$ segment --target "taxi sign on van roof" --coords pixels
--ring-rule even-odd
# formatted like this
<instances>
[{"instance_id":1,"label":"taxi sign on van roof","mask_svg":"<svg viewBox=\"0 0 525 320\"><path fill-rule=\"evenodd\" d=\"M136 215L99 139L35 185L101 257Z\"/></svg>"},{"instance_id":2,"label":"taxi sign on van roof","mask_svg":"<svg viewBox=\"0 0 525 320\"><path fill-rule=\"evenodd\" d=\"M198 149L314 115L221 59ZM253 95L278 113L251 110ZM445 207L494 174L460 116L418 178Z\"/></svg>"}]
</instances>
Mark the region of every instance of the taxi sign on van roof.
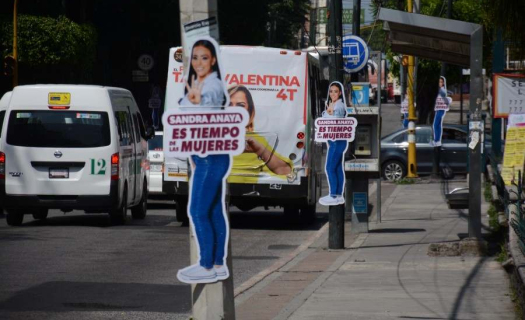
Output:
<instances>
[{"instance_id":1,"label":"taxi sign on van roof","mask_svg":"<svg viewBox=\"0 0 525 320\"><path fill-rule=\"evenodd\" d=\"M57 106L70 105L71 95L70 93L58 92L50 92L48 96L48 104Z\"/></svg>"}]
</instances>

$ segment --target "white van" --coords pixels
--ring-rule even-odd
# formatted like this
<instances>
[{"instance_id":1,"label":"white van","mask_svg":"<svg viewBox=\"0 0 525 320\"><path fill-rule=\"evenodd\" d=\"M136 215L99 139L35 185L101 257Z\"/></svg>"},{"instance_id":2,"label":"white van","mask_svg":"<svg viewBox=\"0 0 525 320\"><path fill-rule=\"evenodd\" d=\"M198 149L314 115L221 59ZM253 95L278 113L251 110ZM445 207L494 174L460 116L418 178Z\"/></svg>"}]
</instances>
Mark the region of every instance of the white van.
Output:
<instances>
[{"instance_id":1,"label":"white van","mask_svg":"<svg viewBox=\"0 0 525 320\"><path fill-rule=\"evenodd\" d=\"M127 217L127 209L131 206L133 218L142 219L146 216L149 168L147 139L153 136L153 128L146 130L138 107L131 93L125 89L97 86L75 85L31 85L16 87L13 91L6 114L1 136L0 167L0 197L7 212L6 220L9 225L21 225L25 214L32 214L35 219L46 219L49 209L59 209L65 212L82 209L87 213L109 212L112 224L124 224Z\"/></svg>"},{"instance_id":2,"label":"white van","mask_svg":"<svg viewBox=\"0 0 525 320\"><path fill-rule=\"evenodd\" d=\"M4 94L0 100L0 150L2 150L1 145L1 136L3 124L5 118L5 114L12 94L12 92L10 91ZM0 214L3 214L3 206L1 201L0 204ZM0 177L6 173L2 171L2 167L0 167ZM0 157L0 162L1 164L2 160Z\"/></svg>"}]
</instances>

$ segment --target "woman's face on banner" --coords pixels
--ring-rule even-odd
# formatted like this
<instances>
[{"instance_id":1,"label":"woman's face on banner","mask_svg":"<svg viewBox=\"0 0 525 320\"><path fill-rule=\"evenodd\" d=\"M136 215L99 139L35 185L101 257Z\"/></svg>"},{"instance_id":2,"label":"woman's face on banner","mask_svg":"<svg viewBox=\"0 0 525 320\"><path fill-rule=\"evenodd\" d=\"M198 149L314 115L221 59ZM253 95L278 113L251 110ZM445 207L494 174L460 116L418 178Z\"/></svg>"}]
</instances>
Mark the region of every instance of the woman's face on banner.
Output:
<instances>
[{"instance_id":1,"label":"woman's face on banner","mask_svg":"<svg viewBox=\"0 0 525 320\"><path fill-rule=\"evenodd\" d=\"M248 111L248 107L249 107L247 98L244 92L240 91L238 91L236 92L230 96L230 106L237 106L242 107L246 110Z\"/></svg>"},{"instance_id":2,"label":"woman's face on banner","mask_svg":"<svg viewBox=\"0 0 525 320\"><path fill-rule=\"evenodd\" d=\"M196 73L197 77L201 80L205 78L209 74L212 72L212 68L216 62L216 58L212 56L211 51L207 48L203 46L198 46L193 49L192 59L191 64Z\"/></svg>"},{"instance_id":3,"label":"woman's face on banner","mask_svg":"<svg viewBox=\"0 0 525 320\"><path fill-rule=\"evenodd\" d=\"M444 82L443 78L440 78L439 81L439 85L440 89L442 87L444 87Z\"/></svg>"},{"instance_id":4,"label":"woman's face on banner","mask_svg":"<svg viewBox=\"0 0 525 320\"><path fill-rule=\"evenodd\" d=\"M245 93L242 91L237 91L230 96L230 105L228 106L233 106L242 107L246 110L248 111L250 118L249 122L247 125L248 128L250 126L253 120L253 117L249 110L249 105L248 100Z\"/></svg>"},{"instance_id":5,"label":"woman's face on banner","mask_svg":"<svg viewBox=\"0 0 525 320\"><path fill-rule=\"evenodd\" d=\"M329 90L329 95L332 102L334 102L339 99L341 95L341 91L339 89L336 85L332 85Z\"/></svg>"}]
</instances>

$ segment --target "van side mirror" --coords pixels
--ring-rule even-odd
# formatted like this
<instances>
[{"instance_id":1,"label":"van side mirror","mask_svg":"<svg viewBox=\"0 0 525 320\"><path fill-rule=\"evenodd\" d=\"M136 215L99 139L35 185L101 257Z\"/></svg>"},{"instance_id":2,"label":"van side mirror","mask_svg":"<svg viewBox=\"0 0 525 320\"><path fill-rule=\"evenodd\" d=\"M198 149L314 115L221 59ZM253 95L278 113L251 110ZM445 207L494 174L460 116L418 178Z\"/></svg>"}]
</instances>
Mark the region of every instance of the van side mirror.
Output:
<instances>
[{"instance_id":1,"label":"van side mirror","mask_svg":"<svg viewBox=\"0 0 525 320\"><path fill-rule=\"evenodd\" d=\"M154 127L148 127L146 130L146 139L149 140L155 137L155 131Z\"/></svg>"}]
</instances>

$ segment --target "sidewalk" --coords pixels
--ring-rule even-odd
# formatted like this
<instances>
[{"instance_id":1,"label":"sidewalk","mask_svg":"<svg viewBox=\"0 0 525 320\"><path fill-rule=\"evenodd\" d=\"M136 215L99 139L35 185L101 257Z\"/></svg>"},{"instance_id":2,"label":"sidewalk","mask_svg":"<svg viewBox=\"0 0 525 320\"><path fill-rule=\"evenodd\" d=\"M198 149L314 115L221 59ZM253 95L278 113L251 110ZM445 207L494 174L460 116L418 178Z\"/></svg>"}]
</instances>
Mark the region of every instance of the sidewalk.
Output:
<instances>
[{"instance_id":1,"label":"sidewalk","mask_svg":"<svg viewBox=\"0 0 525 320\"><path fill-rule=\"evenodd\" d=\"M446 243L457 242L468 235L467 210L448 210L442 191L442 183L424 183L400 186L383 182L382 223L375 223L377 217L371 216L368 234L355 235L349 234L350 226L346 226L346 250L327 251L327 233L290 262L236 298L237 319L414 319L514 319L514 306L510 298L509 280L499 263L492 257L457 256L453 257L431 257L426 254L431 243ZM466 182L454 182L448 188L461 187ZM482 212L484 216L489 205L483 203Z\"/></svg>"}]
</instances>

